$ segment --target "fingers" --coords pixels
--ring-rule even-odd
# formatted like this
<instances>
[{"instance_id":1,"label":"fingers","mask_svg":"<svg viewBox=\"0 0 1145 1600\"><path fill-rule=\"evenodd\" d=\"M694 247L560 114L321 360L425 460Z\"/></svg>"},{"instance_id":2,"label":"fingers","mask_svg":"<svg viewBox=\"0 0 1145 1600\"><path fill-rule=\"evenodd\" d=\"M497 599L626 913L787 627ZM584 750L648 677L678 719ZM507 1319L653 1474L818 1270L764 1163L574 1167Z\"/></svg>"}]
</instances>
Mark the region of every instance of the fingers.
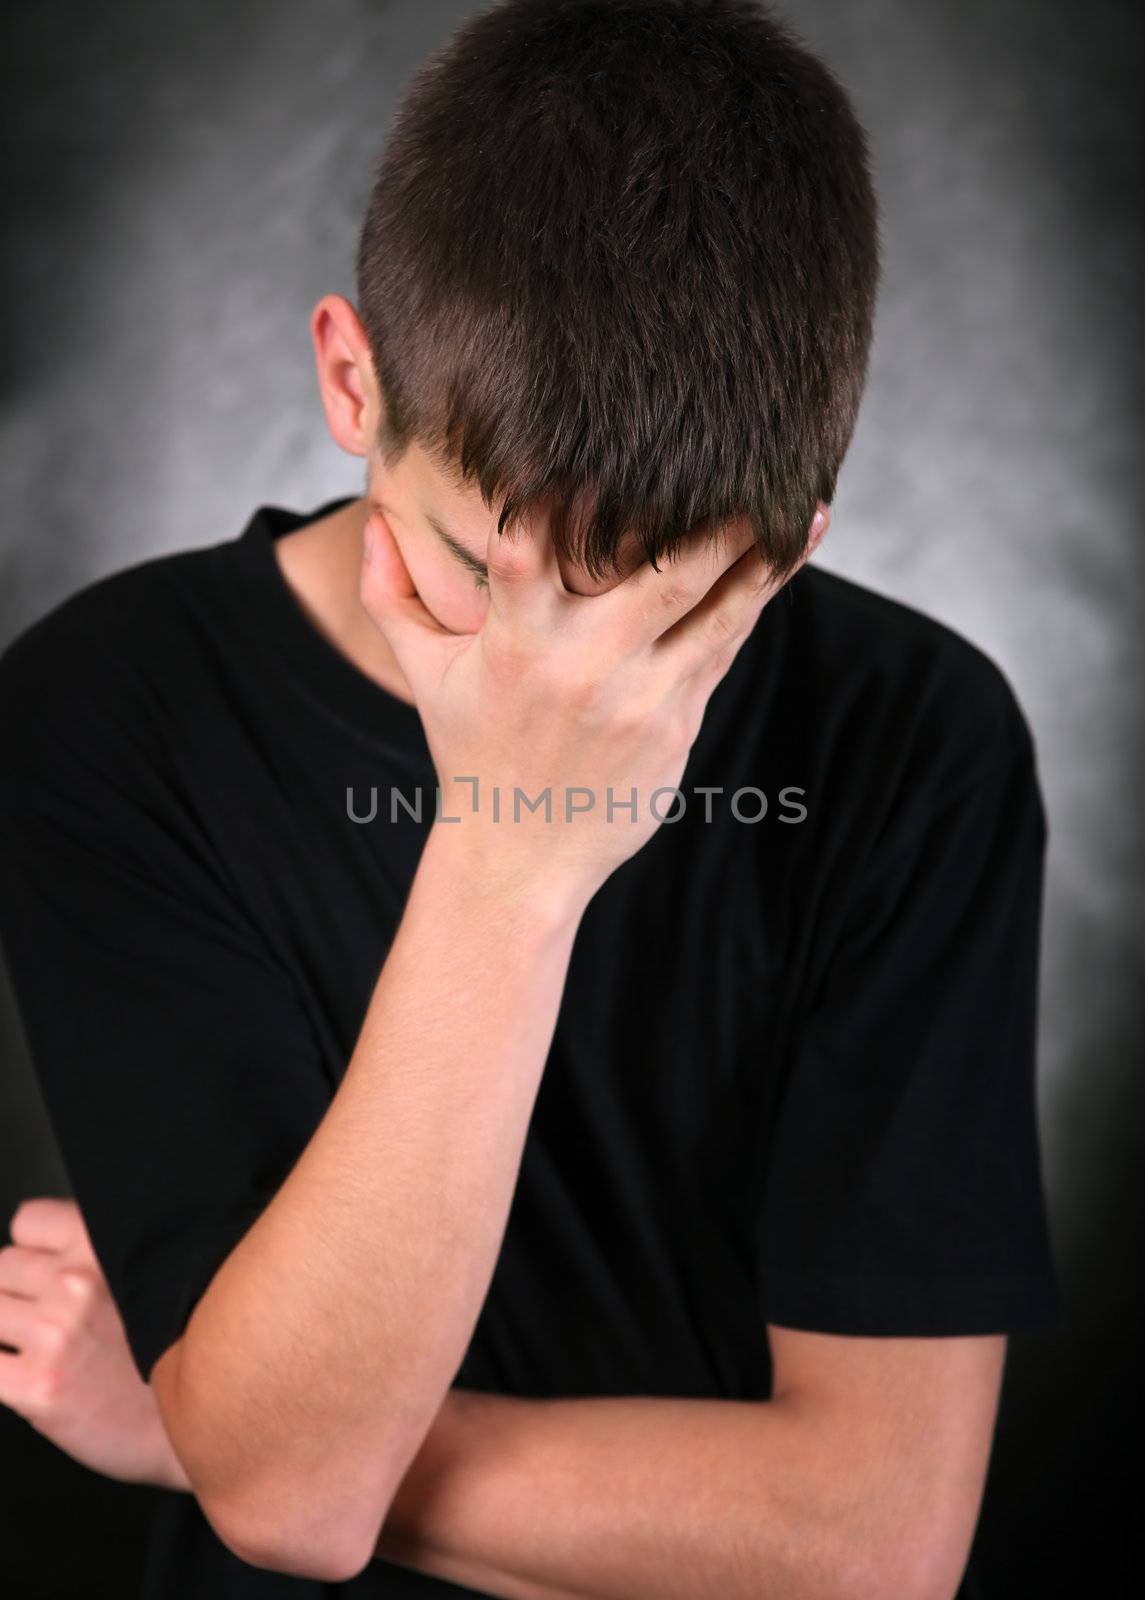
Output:
<instances>
[{"instance_id":1,"label":"fingers","mask_svg":"<svg viewBox=\"0 0 1145 1600\"><path fill-rule=\"evenodd\" d=\"M2 1295L0 1299L0 1342L20 1350L28 1348L42 1328L45 1320L39 1300L34 1298Z\"/></svg>"},{"instance_id":2,"label":"fingers","mask_svg":"<svg viewBox=\"0 0 1145 1600\"><path fill-rule=\"evenodd\" d=\"M64 1330L78 1325L101 1295L110 1294L99 1270L85 1266L61 1267L59 1256L52 1252L9 1246L0 1252L0 1342L23 1350L38 1341L46 1345L53 1336L45 1330L53 1323Z\"/></svg>"},{"instance_id":3,"label":"fingers","mask_svg":"<svg viewBox=\"0 0 1145 1600\"><path fill-rule=\"evenodd\" d=\"M803 566L819 544L830 522L830 509L821 503L814 516L804 552L794 567L778 578L766 563L755 540L712 585L700 602L657 640L653 648L653 656L679 678L701 674L709 689L722 676L755 626L763 609Z\"/></svg>"},{"instance_id":4,"label":"fingers","mask_svg":"<svg viewBox=\"0 0 1145 1600\"><path fill-rule=\"evenodd\" d=\"M647 561L607 593L593 597L593 621L615 635L622 646L637 651L648 647L696 607L713 586L755 543L755 537L747 518L738 518L706 535L696 529L685 546L657 572Z\"/></svg>"},{"instance_id":5,"label":"fingers","mask_svg":"<svg viewBox=\"0 0 1145 1600\"><path fill-rule=\"evenodd\" d=\"M39 1291L30 1295L0 1294L0 1401L30 1420L41 1419L60 1401L76 1360L76 1342L90 1322L92 1313L106 1287L99 1275L84 1267L61 1271L56 1264L59 1258L44 1252L27 1252L39 1259L32 1265L33 1273L46 1273L46 1281Z\"/></svg>"},{"instance_id":6,"label":"fingers","mask_svg":"<svg viewBox=\"0 0 1145 1600\"><path fill-rule=\"evenodd\" d=\"M756 545L746 551L712 586L697 605L653 644L653 658L680 679L712 667L722 675L756 624L764 608L794 574L778 577L768 568Z\"/></svg>"},{"instance_id":7,"label":"fingers","mask_svg":"<svg viewBox=\"0 0 1145 1600\"><path fill-rule=\"evenodd\" d=\"M42 1297L60 1277L60 1259L57 1253L11 1245L0 1249L0 1294L29 1299Z\"/></svg>"},{"instance_id":8,"label":"fingers","mask_svg":"<svg viewBox=\"0 0 1145 1600\"><path fill-rule=\"evenodd\" d=\"M547 517L539 517L526 528L515 529L512 535L498 533L495 526L490 532L485 559L489 577L490 610L501 620L526 622L541 631L551 623L557 608L567 597Z\"/></svg>"},{"instance_id":9,"label":"fingers","mask_svg":"<svg viewBox=\"0 0 1145 1600\"><path fill-rule=\"evenodd\" d=\"M420 599L386 520L380 513L373 511L367 518L363 532L363 557L359 581L359 599L364 609L382 632L416 698L425 667L427 643L431 646L459 638L441 626Z\"/></svg>"},{"instance_id":10,"label":"fingers","mask_svg":"<svg viewBox=\"0 0 1145 1600\"><path fill-rule=\"evenodd\" d=\"M32 1249L57 1251L72 1250L79 1244L90 1251L90 1242L78 1205L70 1198L37 1197L22 1201L10 1220L10 1232L13 1243Z\"/></svg>"}]
</instances>

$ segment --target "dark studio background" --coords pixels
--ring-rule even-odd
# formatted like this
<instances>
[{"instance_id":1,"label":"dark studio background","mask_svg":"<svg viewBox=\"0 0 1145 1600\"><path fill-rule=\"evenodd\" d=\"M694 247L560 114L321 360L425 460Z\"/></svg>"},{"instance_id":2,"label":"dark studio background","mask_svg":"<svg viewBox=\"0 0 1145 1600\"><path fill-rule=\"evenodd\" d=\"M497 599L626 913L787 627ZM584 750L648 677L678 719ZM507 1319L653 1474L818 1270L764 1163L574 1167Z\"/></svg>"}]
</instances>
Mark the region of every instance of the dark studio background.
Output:
<instances>
[{"instance_id":1,"label":"dark studio background","mask_svg":"<svg viewBox=\"0 0 1145 1600\"><path fill-rule=\"evenodd\" d=\"M999 1430L978 1537L991 1597L1128 1594L1138 1551L1134 1462L1139 1457L1143 1162L1141 789L1145 774L1138 700L1142 661L1142 262L1140 85L1145 9L1115 0L865 0L860 6L788 0L780 11L841 74L871 135L884 216L885 272L869 388L841 483L822 563L940 617L987 649L1011 679L1035 731L1051 832L1044 933L1040 1107L1044 1169L1067 1320L1063 1335L1012 1338ZM462 0L198 0L198 4L27 0L6 8L4 184L7 197L0 644L84 583L149 555L233 537L261 501L306 508L360 487L360 467L331 444L319 409L305 319L321 292L352 293L352 252L374 160L403 84L470 6ZM0 1562L13 1600L80 1595L99 1583L129 1600L151 1491L112 1483L80 1467L0 1406ZM0 1214L3 1234L21 1198L68 1192L6 988L0 994Z\"/></svg>"}]
</instances>

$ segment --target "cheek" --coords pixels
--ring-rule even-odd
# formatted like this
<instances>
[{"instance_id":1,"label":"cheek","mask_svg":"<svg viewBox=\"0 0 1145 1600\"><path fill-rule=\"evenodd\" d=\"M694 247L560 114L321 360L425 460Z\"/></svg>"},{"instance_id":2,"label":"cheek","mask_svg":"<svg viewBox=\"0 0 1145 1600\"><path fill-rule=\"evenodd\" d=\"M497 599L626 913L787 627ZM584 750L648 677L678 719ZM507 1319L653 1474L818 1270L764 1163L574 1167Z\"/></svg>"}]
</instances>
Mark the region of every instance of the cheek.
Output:
<instances>
[{"instance_id":1,"label":"cheek","mask_svg":"<svg viewBox=\"0 0 1145 1600\"><path fill-rule=\"evenodd\" d=\"M406 563L412 580L424 605L434 618L450 632L467 634L479 631L487 611L489 600L487 591L479 590L470 576L450 561L446 565L434 560L423 561L410 560Z\"/></svg>"}]
</instances>

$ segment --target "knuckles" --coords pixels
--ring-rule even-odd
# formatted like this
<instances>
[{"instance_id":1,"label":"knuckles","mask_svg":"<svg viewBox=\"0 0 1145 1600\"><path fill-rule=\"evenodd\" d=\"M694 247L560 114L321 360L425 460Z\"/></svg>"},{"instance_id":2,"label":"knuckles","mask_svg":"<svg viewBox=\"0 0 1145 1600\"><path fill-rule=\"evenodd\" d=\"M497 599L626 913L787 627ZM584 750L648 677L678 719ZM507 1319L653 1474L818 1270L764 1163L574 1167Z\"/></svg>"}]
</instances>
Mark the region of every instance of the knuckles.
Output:
<instances>
[{"instance_id":1,"label":"knuckles","mask_svg":"<svg viewBox=\"0 0 1145 1600\"><path fill-rule=\"evenodd\" d=\"M42 1418L54 1410L64 1398L66 1385L63 1373L57 1367L42 1367L28 1383L26 1394L26 1406L33 1414Z\"/></svg>"},{"instance_id":2,"label":"knuckles","mask_svg":"<svg viewBox=\"0 0 1145 1600\"><path fill-rule=\"evenodd\" d=\"M708 639L714 646L718 646L737 637L742 625L742 620L738 613L729 607L718 607L712 611L708 619L706 631Z\"/></svg>"},{"instance_id":3,"label":"knuckles","mask_svg":"<svg viewBox=\"0 0 1145 1600\"><path fill-rule=\"evenodd\" d=\"M97 1277L89 1268L72 1266L67 1269L67 1286L69 1294L69 1303L81 1319L86 1316L96 1301L101 1286Z\"/></svg>"},{"instance_id":4,"label":"knuckles","mask_svg":"<svg viewBox=\"0 0 1145 1600\"><path fill-rule=\"evenodd\" d=\"M696 675L698 681L704 690L705 699L711 692L729 669L738 651L739 639L731 639L713 651L708 660Z\"/></svg>"},{"instance_id":5,"label":"knuckles","mask_svg":"<svg viewBox=\"0 0 1145 1600\"><path fill-rule=\"evenodd\" d=\"M692 609L698 597L694 589L679 579L670 579L654 590L658 612L667 612L673 615Z\"/></svg>"},{"instance_id":6,"label":"knuckles","mask_svg":"<svg viewBox=\"0 0 1145 1600\"><path fill-rule=\"evenodd\" d=\"M582 718L595 718L603 708L605 696L603 685L597 675L581 671L579 675L568 678L557 690L564 703L573 713Z\"/></svg>"},{"instance_id":7,"label":"knuckles","mask_svg":"<svg viewBox=\"0 0 1145 1600\"><path fill-rule=\"evenodd\" d=\"M515 681L531 670L536 659L535 653L525 642L514 635L490 629L486 643L486 659L491 671L500 679Z\"/></svg>"},{"instance_id":8,"label":"knuckles","mask_svg":"<svg viewBox=\"0 0 1145 1600\"><path fill-rule=\"evenodd\" d=\"M74 1328L52 1317L40 1318L36 1331L36 1342L41 1353L52 1363L58 1363L68 1345Z\"/></svg>"},{"instance_id":9,"label":"knuckles","mask_svg":"<svg viewBox=\"0 0 1145 1600\"><path fill-rule=\"evenodd\" d=\"M487 555L486 564L490 575L510 583L531 571L532 556L523 546L510 543L503 537L497 540Z\"/></svg>"}]
</instances>

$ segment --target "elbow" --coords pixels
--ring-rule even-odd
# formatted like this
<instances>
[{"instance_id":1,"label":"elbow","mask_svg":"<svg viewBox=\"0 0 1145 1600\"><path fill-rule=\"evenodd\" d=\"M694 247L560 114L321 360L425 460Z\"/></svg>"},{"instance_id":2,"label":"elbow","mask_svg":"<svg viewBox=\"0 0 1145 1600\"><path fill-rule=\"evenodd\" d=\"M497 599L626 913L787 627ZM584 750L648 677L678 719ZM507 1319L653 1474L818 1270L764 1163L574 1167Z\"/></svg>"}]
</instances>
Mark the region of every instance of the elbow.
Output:
<instances>
[{"instance_id":1,"label":"elbow","mask_svg":"<svg viewBox=\"0 0 1145 1600\"><path fill-rule=\"evenodd\" d=\"M201 1509L218 1537L236 1557L253 1567L311 1581L332 1584L347 1583L363 1574L374 1560L393 1492L382 1495L376 1482L356 1497L347 1494L345 1486L359 1476L347 1462L326 1470L310 1471L300 1478L277 1476L273 1483L248 1484L241 1494L220 1498L200 1497Z\"/></svg>"},{"instance_id":2,"label":"elbow","mask_svg":"<svg viewBox=\"0 0 1145 1600\"><path fill-rule=\"evenodd\" d=\"M241 1560L257 1568L300 1579L305 1579L328 1584L339 1584L349 1582L361 1575L369 1563L370 1555L363 1556L360 1551L337 1549L309 1549L304 1551L279 1544L270 1549L241 1543L233 1543L228 1546Z\"/></svg>"},{"instance_id":3,"label":"elbow","mask_svg":"<svg viewBox=\"0 0 1145 1600\"><path fill-rule=\"evenodd\" d=\"M364 1573L373 1558L388 1509L362 1499L351 1502L343 1487L354 1475L343 1470L336 1474L313 1470L301 1478L277 1474L271 1482L264 1476L237 1486L231 1473L229 1491L209 1490L191 1480L202 1513L221 1542L241 1561L254 1568L327 1584L346 1583Z\"/></svg>"},{"instance_id":4,"label":"elbow","mask_svg":"<svg viewBox=\"0 0 1145 1600\"><path fill-rule=\"evenodd\" d=\"M926 1600L956 1600L965 1570L969 1552L960 1541L946 1540L932 1528L913 1537L900 1525L876 1548L868 1547L859 1553L850 1548L837 1560L832 1591L838 1600Z\"/></svg>"},{"instance_id":5,"label":"elbow","mask_svg":"<svg viewBox=\"0 0 1145 1600\"><path fill-rule=\"evenodd\" d=\"M232 1539L222 1541L240 1560L257 1569L327 1584L338 1584L348 1582L358 1577L368 1564L368 1559L361 1559L357 1553L334 1550L301 1550L279 1546L271 1548Z\"/></svg>"},{"instance_id":6,"label":"elbow","mask_svg":"<svg viewBox=\"0 0 1145 1600\"><path fill-rule=\"evenodd\" d=\"M320 1535L314 1532L312 1511L285 1531L280 1522L225 1512L201 1503L205 1515L219 1539L235 1556L252 1567L293 1577L334 1584L348 1582L364 1573L375 1553L381 1525L360 1529L332 1515Z\"/></svg>"},{"instance_id":7,"label":"elbow","mask_svg":"<svg viewBox=\"0 0 1145 1600\"><path fill-rule=\"evenodd\" d=\"M332 1584L347 1583L362 1574L372 1563L389 1509L389 1497L381 1503L374 1494L351 1497L344 1488L356 1476L344 1467L336 1472L311 1471L301 1478L277 1476L273 1483L247 1484L241 1493L200 1497L201 1508L219 1539L238 1558L252 1567L314 1582Z\"/></svg>"},{"instance_id":8,"label":"elbow","mask_svg":"<svg viewBox=\"0 0 1145 1600\"><path fill-rule=\"evenodd\" d=\"M328 1462L316 1471L312 1462L301 1478L297 1469L288 1475L280 1462L274 1471L249 1466L240 1474L233 1459L224 1459L219 1447L220 1428L209 1426L207 1407L186 1403L186 1390L180 1390L177 1356L153 1368L151 1381L169 1434L183 1465L201 1511L217 1537L235 1556L252 1567L324 1583L346 1583L364 1572L373 1558L392 1494L378 1500L379 1491L390 1484L373 1484L374 1498L350 1504L343 1485L362 1475L345 1462ZM197 1419L195 1429L187 1430L180 1421L189 1414Z\"/></svg>"},{"instance_id":9,"label":"elbow","mask_svg":"<svg viewBox=\"0 0 1145 1600\"><path fill-rule=\"evenodd\" d=\"M898 1600L956 1600L961 1582L961 1574L952 1578L947 1571L937 1572L926 1570L919 1574L903 1575L900 1564L890 1564L875 1572L861 1592L862 1600L888 1600L889 1595ZM843 1588L839 1593L839 1600L855 1600L857 1591Z\"/></svg>"}]
</instances>

